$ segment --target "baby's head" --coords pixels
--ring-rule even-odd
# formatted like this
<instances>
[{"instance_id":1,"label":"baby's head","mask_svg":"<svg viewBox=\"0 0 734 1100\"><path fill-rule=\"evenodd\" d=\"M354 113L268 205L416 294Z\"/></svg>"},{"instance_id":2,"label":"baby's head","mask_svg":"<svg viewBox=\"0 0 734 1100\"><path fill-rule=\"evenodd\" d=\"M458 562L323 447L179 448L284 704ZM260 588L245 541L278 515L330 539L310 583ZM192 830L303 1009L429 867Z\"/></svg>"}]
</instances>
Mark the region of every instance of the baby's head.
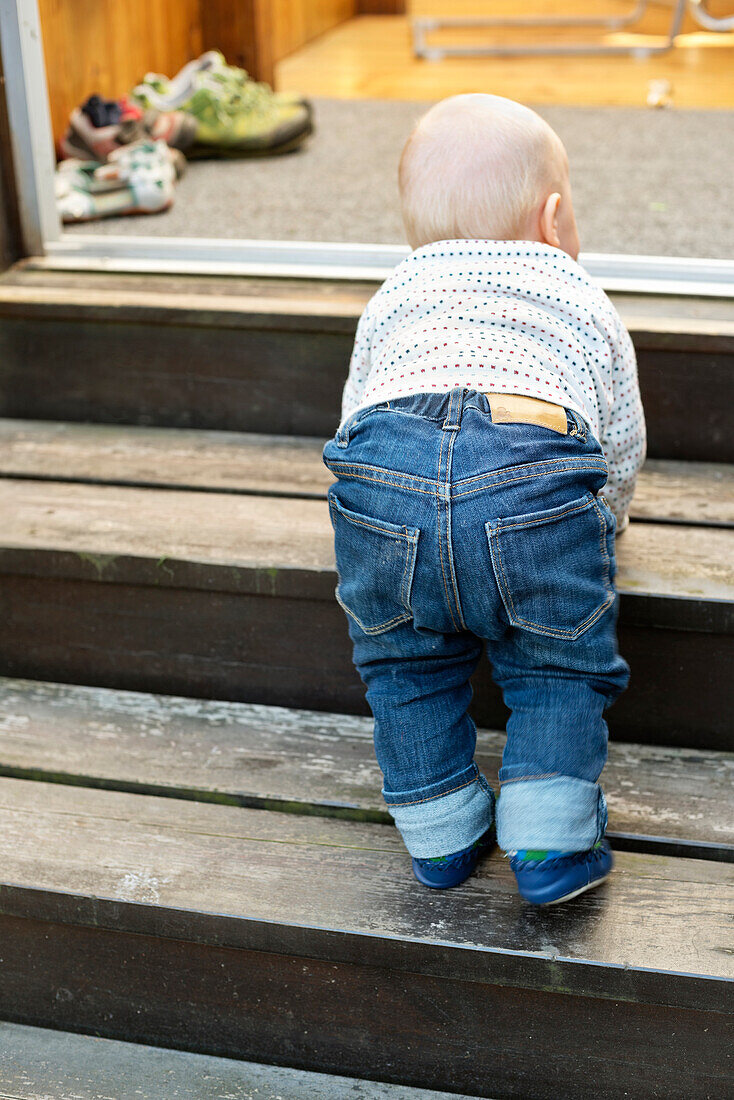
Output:
<instances>
[{"instance_id":1,"label":"baby's head","mask_svg":"<svg viewBox=\"0 0 734 1100\"><path fill-rule=\"evenodd\" d=\"M487 94L456 95L437 104L419 121L404 148L400 162L399 179L403 219L410 244L414 249L438 240L461 239L526 240L550 244L577 258L579 243L571 196L567 154L558 136L535 112L511 100Z\"/></svg>"}]
</instances>

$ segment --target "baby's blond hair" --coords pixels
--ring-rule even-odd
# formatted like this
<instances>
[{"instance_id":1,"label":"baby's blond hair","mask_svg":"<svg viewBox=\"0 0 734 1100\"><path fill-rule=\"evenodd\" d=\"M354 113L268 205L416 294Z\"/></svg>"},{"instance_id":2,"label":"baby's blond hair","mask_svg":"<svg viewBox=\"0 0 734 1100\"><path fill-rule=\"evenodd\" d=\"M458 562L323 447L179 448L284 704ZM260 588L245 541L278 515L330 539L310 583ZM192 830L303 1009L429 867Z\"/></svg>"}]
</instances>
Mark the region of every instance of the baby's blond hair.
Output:
<instances>
[{"instance_id":1,"label":"baby's blond hair","mask_svg":"<svg viewBox=\"0 0 734 1100\"><path fill-rule=\"evenodd\" d=\"M403 219L409 242L413 248L445 239L523 239L529 217L567 173L567 159L562 143L550 126L531 110L509 99L483 94L453 96L437 104L418 122L403 150L398 173Z\"/></svg>"}]
</instances>

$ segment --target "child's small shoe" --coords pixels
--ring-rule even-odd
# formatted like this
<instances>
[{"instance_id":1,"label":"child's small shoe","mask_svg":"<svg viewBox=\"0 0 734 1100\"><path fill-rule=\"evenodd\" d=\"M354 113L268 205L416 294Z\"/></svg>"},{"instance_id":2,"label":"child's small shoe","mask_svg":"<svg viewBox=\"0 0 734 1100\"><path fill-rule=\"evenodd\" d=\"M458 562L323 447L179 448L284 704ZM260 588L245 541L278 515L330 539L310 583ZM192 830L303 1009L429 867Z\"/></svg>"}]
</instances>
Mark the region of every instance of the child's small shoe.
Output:
<instances>
[{"instance_id":1,"label":"child's small shoe","mask_svg":"<svg viewBox=\"0 0 734 1100\"><path fill-rule=\"evenodd\" d=\"M445 889L459 885L474 871L481 856L495 844L495 830L494 825L469 847L452 854L433 858L412 858L412 866L415 877L423 885L437 889Z\"/></svg>"},{"instance_id":2,"label":"child's small shoe","mask_svg":"<svg viewBox=\"0 0 734 1100\"><path fill-rule=\"evenodd\" d=\"M599 885L608 877L613 865L613 856L607 840L602 840L589 850L580 852L538 851L524 850L508 853L511 867L516 876L519 892L528 901L537 905L548 905L563 902Z\"/></svg>"}]
</instances>

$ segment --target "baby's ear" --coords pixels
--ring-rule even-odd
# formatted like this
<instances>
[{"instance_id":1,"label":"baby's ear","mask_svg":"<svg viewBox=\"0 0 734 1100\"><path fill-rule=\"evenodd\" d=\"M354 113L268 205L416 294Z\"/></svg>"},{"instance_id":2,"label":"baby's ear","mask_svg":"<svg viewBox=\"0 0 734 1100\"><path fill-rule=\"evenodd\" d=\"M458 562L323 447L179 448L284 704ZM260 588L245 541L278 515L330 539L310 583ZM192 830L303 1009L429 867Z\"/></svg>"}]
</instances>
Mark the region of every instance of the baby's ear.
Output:
<instances>
[{"instance_id":1,"label":"baby's ear","mask_svg":"<svg viewBox=\"0 0 734 1100\"><path fill-rule=\"evenodd\" d=\"M548 196L541 211L539 229L542 240L547 244L557 248L562 247L558 231L558 213L562 199L561 193L555 192Z\"/></svg>"}]
</instances>

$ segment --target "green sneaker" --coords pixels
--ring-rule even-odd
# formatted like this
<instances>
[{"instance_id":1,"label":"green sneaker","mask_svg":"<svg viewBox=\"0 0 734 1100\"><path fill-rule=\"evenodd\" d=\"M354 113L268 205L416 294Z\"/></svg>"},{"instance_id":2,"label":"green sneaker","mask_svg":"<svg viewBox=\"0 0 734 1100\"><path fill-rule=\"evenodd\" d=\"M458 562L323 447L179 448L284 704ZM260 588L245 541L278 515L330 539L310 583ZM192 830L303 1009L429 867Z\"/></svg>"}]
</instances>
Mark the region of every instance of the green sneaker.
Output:
<instances>
[{"instance_id":1,"label":"green sneaker","mask_svg":"<svg viewBox=\"0 0 734 1100\"><path fill-rule=\"evenodd\" d=\"M146 107L160 111L181 110L191 114L197 123L196 143L189 156L226 155L261 155L288 151L297 147L312 131L312 113L310 104L295 95L274 93L268 85L252 81L244 70L228 66L220 51L210 51L186 66L170 81L160 74L149 73L133 91L132 96Z\"/></svg>"},{"instance_id":2,"label":"green sneaker","mask_svg":"<svg viewBox=\"0 0 734 1100\"><path fill-rule=\"evenodd\" d=\"M199 79L197 88L186 104L185 110L193 116L197 124L196 143L189 155L206 155L215 152L233 155L259 155L286 152L298 147L312 131L311 119L306 109L298 104L283 105L276 101L268 90L253 82L245 85L242 91L233 91L228 85L210 77Z\"/></svg>"},{"instance_id":3,"label":"green sneaker","mask_svg":"<svg viewBox=\"0 0 734 1100\"><path fill-rule=\"evenodd\" d=\"M244 69L227 65L224 55L219 50L211 50L201 56L196 63L203 69L207 70L214 78L228 85L235 91L243 92L246 86L256 83ZM303 105L312 117L313 113L312 105L309 100L297 93L283 92L274 92L266 83L257 83L258 87L273 97L277 103L283 106Z\"/></svg>"}]
</instances>

